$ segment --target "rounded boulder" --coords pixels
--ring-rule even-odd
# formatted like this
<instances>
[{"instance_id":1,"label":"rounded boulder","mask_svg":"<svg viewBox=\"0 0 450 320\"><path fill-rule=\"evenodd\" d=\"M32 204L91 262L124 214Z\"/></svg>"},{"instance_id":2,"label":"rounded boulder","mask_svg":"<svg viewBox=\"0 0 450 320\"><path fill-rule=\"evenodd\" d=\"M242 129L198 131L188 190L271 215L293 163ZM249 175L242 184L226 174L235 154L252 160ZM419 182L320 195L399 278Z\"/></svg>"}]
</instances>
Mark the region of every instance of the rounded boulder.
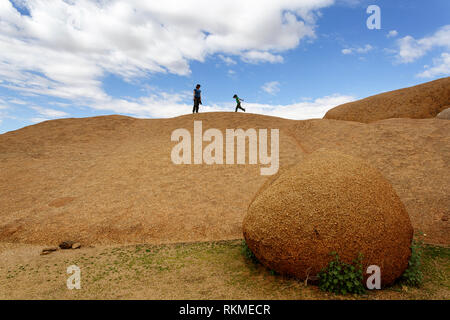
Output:
<instances>
[{"instance_id":1,"label":"rounded boulder","mask_svg":"<svg viewBox=\"0 0 450 320\"><path fill-rule=\"evenodd\" d=\"M445 109L436 116L437 118L442 119L450 120L450 108L447 108Z\"/></svg>"},{"instance_id":2,"label":"rounded boulder","mask_svg":"<svg viewBox=\"0 0 450 320\"><path fill-rule=\"evenodd\" d=\"M331 252L337 252L343 262L350 263L361 253L363 257L363 274L367 278L365 270L371 265L378 265L381 270L381 282L383 286L391 284L401 275L407 267L411 252L410 247L413 234L413 230L407 211L388 180L384 178L380 172L361 159L334 151L320 150L309 155L299 163L284 170L266 182L261 188L251 202L243 222L244 237L249 247L262 264L275 271L302 279L312 278L332 260Z\"/></svg>"}]
</instances>

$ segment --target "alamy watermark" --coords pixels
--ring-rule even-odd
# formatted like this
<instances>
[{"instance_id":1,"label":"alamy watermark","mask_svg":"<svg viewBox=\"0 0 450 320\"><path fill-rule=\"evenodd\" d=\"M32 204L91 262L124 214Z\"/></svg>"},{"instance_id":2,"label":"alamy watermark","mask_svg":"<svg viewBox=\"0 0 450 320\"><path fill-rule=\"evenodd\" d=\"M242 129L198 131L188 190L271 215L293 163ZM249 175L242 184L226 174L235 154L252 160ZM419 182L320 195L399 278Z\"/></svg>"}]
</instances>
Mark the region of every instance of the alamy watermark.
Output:
<instances>
[{"instance_id":1,"label":"alamy watermark","mask_svg":"<svg viewBox=\"0 0 450 320\"><path fill-rule=\"evenodd\" d=\"M279 129L270 129L270 157L268 153L268 129L262 129L256 130L252 128L246 130L240 129L226 129L225 138L225 162L223 153L224 143L224 138L221 130L212 128L207 130L203 133L202 125L202 121L194 121L193 154L193 163L192 160L192 138L190 132L186 129L182 128L174 130L171 135L171 141L179 142L173 148L171 154L171 159L174 164L222 164L233 165L236 157L236 164L246 164L246 140L248 140L249 149L248 152L248 164L260 164L269 166L260 168L261 175L272 175L278 172L279 166ZM237 150L235 158L235 141L237 141ZM203 142L210 142L204 149Z\"/></svg>"},{"instance_id":2,"label":"alamy watermark","mask_svg":"<svg viewBox=\"0 0 450 320\"><path fill-rule=\"evenodd\" d=\"M70 290L77 289L81 289L81 271L79 267L75 265L72 265L67 268L67 274L71 274L70 275L66 282L67 288Z\"/></svg>"},{"instance_id":3,"label":"alamy watermark","mask_svg":"<svg viewBox=\"0 0 450 320\"><path fill-rule=\"evenodd\" d=\"M366 9L367 14L371 14L368 18L366 22L367 28L371 30L376 29L378 30L381 29L381 10L379 6L375 5L371 5Z\"/></svg>"},{"instance_id":4,"label":"alamy watermark","mask_svg":"<svg viewBox=\"0 0 450 320\"><path fill-rule=\"evenodd\" d=\"M377 289L377 290L381 289L381 270L379 266L375 265L370 265L367 269L366 273L371 275L367 278L366 285L369 290Z\"/></svg>"}]
</instances>

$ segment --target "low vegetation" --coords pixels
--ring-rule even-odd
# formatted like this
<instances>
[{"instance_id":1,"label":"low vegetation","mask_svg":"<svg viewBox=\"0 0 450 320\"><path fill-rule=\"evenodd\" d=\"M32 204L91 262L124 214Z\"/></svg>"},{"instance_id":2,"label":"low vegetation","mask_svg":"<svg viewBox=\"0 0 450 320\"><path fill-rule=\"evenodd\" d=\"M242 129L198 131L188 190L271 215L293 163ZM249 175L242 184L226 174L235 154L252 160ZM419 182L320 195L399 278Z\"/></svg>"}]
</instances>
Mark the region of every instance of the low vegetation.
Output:
<instances>
[{"instance_id":1,"label":"low vegetation","mask_svg":"<svg viewBox=\"0 0 450 320\"><path fill-rule=\"evenodd\" d=\"M408 263L408 267L402 276L401 280L405 285L413 287L420 287L423 281L422 262L422 256L424 249L422 241L418 240L413 240L411 247L411 256Z\"/></svg>"},{"instance_id":2,"label":"low vegetation","mask_svg":"<svg viewBox=\"0 0 450 320\"><path fill-rule=\"evenodd\" d=\"M339 256L335 251L330 254L335 258L318 274L319 282L319 287L321 290L343 295L350 294L361 294L365 292L363 281L362 255L359 255L358 258L353 261L353 264L348 264L340 260Z\"/></svg>"},{"instance_id":3,"label":"low vegetation","mask_svg":"<svg viewBox=\"0 0 450 320\"><path fill-rule=\"evenodd\" d=\"M279 275L255 262L242 240L159 245L134 245L110 247L83 248L76 250L62 250L43 256L38 255L42 247L31 247L23 245L0 246L0 299L450 299L450 248L423 245L421 269L423 274L422 285L418 288L399 283L383 290L375 291L367 290L364 294L354 295L343 295L321 291L318 286ZM70 265L77 265L81 270L81 290L68 290L66 284L68 278L67 269Z\"/></svg>"},{"instance_id":4,"label":"low vegetation","mask_svg":"<svg viewBox=\"0 0 450 320\"><path fill-rule=\"evenodd\" d=\"M259 262L258 260L245 241L246 240L242 240L242 253L245 258L255 264L258 264Z\"/></svg>"}]
</instances>

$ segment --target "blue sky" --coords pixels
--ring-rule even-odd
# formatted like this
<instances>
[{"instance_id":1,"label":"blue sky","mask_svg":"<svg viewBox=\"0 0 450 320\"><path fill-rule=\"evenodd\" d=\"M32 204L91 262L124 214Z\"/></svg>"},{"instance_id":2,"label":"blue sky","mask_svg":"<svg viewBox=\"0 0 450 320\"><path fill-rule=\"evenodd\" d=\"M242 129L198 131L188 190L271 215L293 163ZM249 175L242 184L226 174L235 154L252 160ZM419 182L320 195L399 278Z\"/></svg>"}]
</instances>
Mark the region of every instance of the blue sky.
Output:
<instances>
[{"instance_id":1,"label":"blue sky","mask_svg":"<svg viewBox=\"0 0 450 320\"><path fill-rule=\"evenodd\" d=\"M171 0L144 3L136 0L124 1L0 0L0 134L49 119L116 114L155 118L175 116L192 112L192 89L196 83L202 84L203 102L200 111L234 111L233 93L244 98L247 111L295 119L317 118L336 105L371 95L449 76L450 72L450 0L419 1L415 0L339 0L266 0L228 1L186 0L182 2ZM370 15L365 11L370 4L381 8L381 29L369 30L365 23Z\"/></svg>"}]
</instances>

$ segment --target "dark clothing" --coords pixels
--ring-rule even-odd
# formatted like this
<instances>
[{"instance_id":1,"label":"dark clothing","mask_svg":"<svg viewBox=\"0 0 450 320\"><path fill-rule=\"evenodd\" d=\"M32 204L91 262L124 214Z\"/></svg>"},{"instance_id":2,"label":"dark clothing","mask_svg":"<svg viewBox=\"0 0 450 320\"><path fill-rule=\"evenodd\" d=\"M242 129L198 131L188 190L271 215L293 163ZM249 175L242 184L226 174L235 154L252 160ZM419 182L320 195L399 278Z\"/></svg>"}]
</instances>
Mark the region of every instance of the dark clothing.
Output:
<instances>
[{"instance_id":1,"label":"dark clothing","mask_svg":"<svg viewBox=\"0 0 450 320\"><path fill-rule=\"evenodd\" d=\"M201 98L199 97L195 97L194 100L193 113L198 113L199 107L199 106L201 103Z\"/></svg>"},{"instance_id":2,"label":"dark clothing","mask_svg":"<svg viewBox=\"0 0 450 320\"><path fill-rule=\"evenodd\" d=\"M194 100L193 113L198 113L199 109L199 105L202 104L201 99L201 90L199 88L195 88L194 91Z\"/></svg>"},{"instance_id":3,"label":"dark clothing","mask_svg":"<svg viewBox=\"0 0 450 320\"><path fill-rule=\"evenodd\" d=\"M237 110L239 109L243 110L245 113L245 109L241 107L241 105L239 102L236 106L235 112L239 111Z\"/></svg>"},{"instance_id":4,"label":"dark clothing","mask_svg":"<svg viewBox=\"0 0 450 320\"><path fill-rule=\"evenodd\" d=\"M236 95L234 95L233 98L235 98L237 104L236 107L235 112L239 111L237 110L239 109L243 110L245 113L245 109L241 107L241 99Z\"/></svg>"}]
</instances>

